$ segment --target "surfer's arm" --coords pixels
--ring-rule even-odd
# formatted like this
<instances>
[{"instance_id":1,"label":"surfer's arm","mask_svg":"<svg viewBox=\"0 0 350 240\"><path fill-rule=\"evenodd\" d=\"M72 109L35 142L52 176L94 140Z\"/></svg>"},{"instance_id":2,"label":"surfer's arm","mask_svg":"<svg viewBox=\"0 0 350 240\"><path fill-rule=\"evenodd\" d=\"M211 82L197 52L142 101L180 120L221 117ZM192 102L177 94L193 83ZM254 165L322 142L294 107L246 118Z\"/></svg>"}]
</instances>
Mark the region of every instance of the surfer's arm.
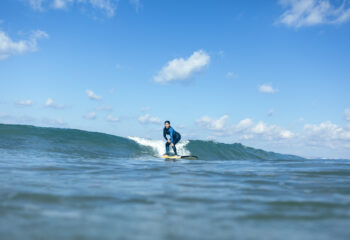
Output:
<instances>
[{"instance_id":1,"label":"surfer's arm","mask_svg":"<svg viewBox=\"0 0 350 240\"><path fill-rule=\"evenodd\" d=\"M170 140L172 144L173 142L173 135L174 131L173 128L170 128L169 130L170 136Z\"/></svg>"},{"instance_id":2,"label":"surfer's arm","mask_svg":"<svg viewBox=\"0 0 350 240\"><path fill-rule=\"evenodd\" d=\"M168 139L166 135L166 131L164 129L163 131L163 135L166 141L168 141Z\"/></svg>"}]
</instances>

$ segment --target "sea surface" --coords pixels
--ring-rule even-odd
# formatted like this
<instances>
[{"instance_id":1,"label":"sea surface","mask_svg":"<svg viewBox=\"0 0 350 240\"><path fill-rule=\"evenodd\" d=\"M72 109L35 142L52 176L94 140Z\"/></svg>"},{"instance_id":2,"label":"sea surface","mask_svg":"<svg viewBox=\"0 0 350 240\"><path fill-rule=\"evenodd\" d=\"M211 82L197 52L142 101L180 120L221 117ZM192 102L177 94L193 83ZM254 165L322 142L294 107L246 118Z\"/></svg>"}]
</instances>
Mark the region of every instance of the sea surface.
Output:
<instances>
[{"instance_id":1,"label":"sea surface","mask_svg":"<svg viewBox=\"0 0 350 240\"><path fill-rule=\"evenodd\" d=\"M350 160L306 159L296 156L279 154L247 147L240 144L225 144L208 141L183 141L179 146L179 153L198 155L200 160L165 161L158 156L163 153L163 141L145 139L137 137L126 138L100 133L69 129L44 128L29 126L0 124L0 240L19 240L106 239L147 239L151 240L164 239L247 239L318 239L350 239Z\"/></svg>"}]
</instances>

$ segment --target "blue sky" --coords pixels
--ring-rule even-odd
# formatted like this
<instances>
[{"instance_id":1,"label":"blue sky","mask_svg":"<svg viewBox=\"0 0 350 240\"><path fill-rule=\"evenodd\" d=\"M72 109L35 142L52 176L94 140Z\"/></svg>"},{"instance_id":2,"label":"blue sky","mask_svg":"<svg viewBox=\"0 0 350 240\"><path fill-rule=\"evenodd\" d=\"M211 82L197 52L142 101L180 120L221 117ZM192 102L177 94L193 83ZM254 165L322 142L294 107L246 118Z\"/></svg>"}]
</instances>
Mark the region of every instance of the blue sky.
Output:
<instances>
[{"instance_id":1,"label":"blue sky","mask_svg":"<svg viewBox=\"0 0 350 240\"><path fill-rule=\"evenodd\" d=\"M312 157L350 157L350 2L337 0L218 1L75 0L3 0L0 4L0 122L27 124L42 126L65 127L104 132L122 136L135 136L160 139L163 120L171 120L175 129L181 133L185 139L212 139L222 142L240 142L249 146L280 152Z\"/></svg>"}]
</instances>

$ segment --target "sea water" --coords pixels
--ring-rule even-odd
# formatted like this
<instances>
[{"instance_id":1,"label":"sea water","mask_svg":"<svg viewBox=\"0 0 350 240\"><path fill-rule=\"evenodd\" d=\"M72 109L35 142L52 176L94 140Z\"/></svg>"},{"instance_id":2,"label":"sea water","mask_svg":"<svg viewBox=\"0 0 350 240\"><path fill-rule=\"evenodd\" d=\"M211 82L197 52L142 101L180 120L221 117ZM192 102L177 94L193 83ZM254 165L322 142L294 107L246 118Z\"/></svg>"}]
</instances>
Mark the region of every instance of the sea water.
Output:
<instances>
[{"instance_id":1,"label":"sea water","mask_svg":"<svg viewBox=\"0 0 350 240\"><path fill-rule=\"evenodd\" d=\"M163 146L164 142L137 138L125 138L104 134L68 129L38 128L39 127L0 124L0 240L22 239L165 239L350 239L350 160L306 159L300 157L273 153L246 147L240 144L225 144L202 141L184 141L178 148L182 153L199 155L199 160L164 161L158 157Z\"/></svg>"}]
</instances>

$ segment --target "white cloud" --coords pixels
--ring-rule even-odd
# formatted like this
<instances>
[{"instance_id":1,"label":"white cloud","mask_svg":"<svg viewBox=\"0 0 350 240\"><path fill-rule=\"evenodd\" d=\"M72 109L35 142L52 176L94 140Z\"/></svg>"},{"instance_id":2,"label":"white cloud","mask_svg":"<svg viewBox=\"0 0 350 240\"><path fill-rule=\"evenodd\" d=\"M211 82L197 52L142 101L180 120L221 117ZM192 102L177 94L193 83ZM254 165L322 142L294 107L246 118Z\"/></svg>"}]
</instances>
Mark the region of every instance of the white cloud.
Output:
<instances>
[{"instance_id":1,"label":"white cloud","mask_svg":"<svg viewBox=\"0 0 350 240\"><path fill-rule=\"evenodd\" d=\"M114 109L110 106L106 105L99 105L101 106L97 106L96 109L98 111L111 111Z\"/></svg>"},{"instance_id":2,"label":"white cloud","mask_svg":"<svg viewBox=\"0 0 350 240\"><path fill-rule=\"evenodd\" d=\"M138 121L143 124L160 124L161 122L161 120L157 117L153 117L148 114L144 114L146 115L139 116Z\"/></svg>"},{"instance_id":3,"label":"white cloud","mask_svg":"<svg viewBox=\"0 0 350 240\"><path fill-rule=\"evenodd\" d=\"M205 128L211 130L223 130L226 126L227 121L229 117L227 116L229 115L224 115L218 119L213 119L207 116L204 116L196 121L196 123Z\"/></svg>"},{"instance_id":4,"label":"white cloud","mask_svg":"<svg viewBox=\"0 0 350 240\"><path fill-rule=\"evenodd\" d=\"M118 122L120 119L117 117L112 116L114 115L109 114L108 116L107 114L106 120L110 122Z\"/></svg>"},{"instance_id":5,"label":"white cloud","mask_svg":"<svg viewBox=\"0 0 350 240\"><path fill-rule=\"evenodd\" d=\"M227 124L228 117L229 116L225 115L218 119L213 119L207 116L205 116L195 122L203 128L212 131L218 135L223 136L230 136L235 137L239 139L256 139L260 138L270 140L279 140L292 138L296 135L288 130L282 128L276 125L269 125L261 121L255 124L252 119L248 118L242 120L236 124L231 126Z\"/></svg>"},{"instance_id":6,"label":"white cloud","mask_svg":"<svg viewBox=\"0 0 350 240\"><path fill-rule=\"evenodd\" d=\"M269 125L261 121L254 126L254 127L250 129L250 132L256 135L259 135L264 137L265 138L272 140L277 138L278 139L286 139L291 138L295 135L291 132L292 131L286 130L276 125Z\"/></svg>"},{"instance_id":7,"label":"white cloud","mask_svg":"<svg viewBox=\"0 0 350 240\"><path fill-rule=\"evenodd\" d=\"M189 58L185 59L181 58L176 58L168 62L166 66L163 67L160 71L154 78L155 82L161 83L165 83L178 82L185 81L189 79L197 72L198 72L208 65L210 61L210 56L206 52L202 50L198 50L192 54Z\"/></svg>"},{"instance_id":8,"label":"white cloud","mask_svg":"<svg viewBox=\"0 0 350 240\"><path fill-rule=\"evenodd\" d=\"M86 93L89 98L93 100L98 100L102 99L102 97L97 95L91 90L86 90Z\"/></svg>"},{"instance_id":9,"label":"white cloud","mask_svg":"<svg viewBox=\"0 0 350 240\"><path fill-rule=\"evenodd\" d=\"M93 120L96 119L96 115L97 117L96 112L90 112L85 115L84 116L85 119Z\"/></svg>"},{"instance_id":10,"label":"white cloud","mask_svg":"<svg viewBox=\"0 0 350 240\"><path fill-rule=\"evenodd\" d=\"M303 136L308 144L314 145L318 145L326 146L331 148L342 147L346 147L350 148L350 128L343 128L329 121L318 124L305 124L303 131Z\"/></svg>"},{"instance_id":11,"label":"white cloud","mask_svg":"<svg viewBox=\"0 0 350 240\"><path fill-rule=\"evenodd\" d=\"M52 98L48 98L46 101L44 106L50 108L58 109L62 109L66 106L62 105L59 105L54 102Z\"/></svg>"},{"instance_id":12,"label":"white cloud","mask_svg":"<svg viewBox=\"0 0 350 240\"><path fill-rule=\"evenodd\" d=\"M0 60L5 59L13 55L23 54L27 52L33 52L37 50L37 42L39 39L48 38L48 34L43 31L39 30L33 31L30 35L28 39L16 41L12 40L6 33L0 30Z\"/></svg>"},{"instance_id":13,"label":"white cloud","mask_svg":"<svg viewBox=\"0 0 350 240\"><path fill-rule=\"evenodd\" d=\"M260 85L258 89L260 92L265 93L273 93L278 92L278 89L274 88L273 88L271 84L262 84L264 85Z\"/></svg>"},{"instance_id":14,"label":"white cloud","mask_svg":"<svg viewBox=\"0 0 350 240\"><path fill-rule=\"evenodd\" d=\"M43 9L42 5L45 0L29 0L29 3L32 8L36 10L43 10Z\"/></svg>"},{"instance_id":15,"label":"white cloud","mask_svg":"<svg viewBox=\"0 0 350 240\"><path fill-rule=\"evenodd\" d=\"M53 0L53 7L59 9L66 8L66 7L68 3L72 3L74 1L72 0Z\"/></svg>"},{"instance_id":16,"label":"white cloud","mask_svg":"<svg viewBox=\"0 0 350 240\"><path fill-rule=\"evenodd\" d=\"M226 75L227 78L231 79L235 79L239 77L240 76L236 73L232 72L228 72Z\"/></svg>"},{"instance_id":17,"label":"white cloud","mask_svg":"<svg viewBox=\"0 0 350 240\"><path fill-rule=\"evenodd\" d=\"M105 14L109 17L114 17L117 6L118 0L29 0L29 3L31 7L35 10L37 10L42 11L50 8L57 9L64 9L68 7L68 5L90 5L91 7L105 12Z\"/></svg>"},{"instance_id":18,"label":"white cloud","mask_svg":"<svg viewBox=\"0 0 350 240\"><path fill-rule=\"evenodd\" d=\"M252 126L253 124L253 120L249 118L248 118L241 120L238 124L234 125L233 128L235 132L241 132L246 130Z\"/></svg>"},{"instance_id":19,"label":"white cloud","mask_svg":"<svg viewBox=\"0 0 350 240\"><path fill-rule=\"evenodd\" d=\"M345 120L350 122L350 109L345 109L344 114Z\"/></svg>"},{"instance_id":20,"label":"white cloud","mask_svg":"<svg viewBox=\"0 0 350 240\"><path fill-rule=\"evenodd\" d=\"M15 101L15 104L19 106L32 106L34 103L32 100L28 99L24 100L21 100Z\"/></svg>"},{"instance_id":21,"label":"white cloud","mask_svg":"<svg viewBox=\"0 0 350 240\"><path fill-rule=\"evenodd\" d=\"M291 148L290 152L300 149L300 152L293 152L298 155L302 154L310 156L321 156L322 152L329 156L350 158L350 124L342 127L329 121L322 122L317 124L303 124L303 128L296 132L290 130L274 124L269 124L262 121L255 122L249 118L244 119L235 124L230 124L226 121L228 117L224 116L218 119L214 119L207 116L195 121L201 129L199 129L201 136L195 135L191 137L197 138L200 137L205 138L208 136L215 136L215 139L219 141L238 142L242 141L243 143L255 146L263 146L273 150L273 147L280 149L285 149L286 153ZM350 109L346 109L344 112L345 119L350 123Z\"/></svg>"},{"instance_id":22,"label":"white cloud","mask_svg":"<svg viewBox=\"0 0 350 240\"><path fill-rule=\"evenodd\" d=\"M336 7L331 4L329 0L279 0L279 2L286 10L280 17L278 21L280 23L297 28L305 26L312 26L322 24L338 24L343 23L350 20L350 9L348 6L348 1L344 1L340 6Z\"/></svg>"},{"instance_id":23,"label":"white cloud","mask_svg":"<svg viewBox=\"0 0 350 240\"><path fill-rule=\"evenodd\" d=\"M110 17L114 16L117 5L117 0L89 0L90 4L95 8L97 8L105 11L108 17ZM80 1L83 2L88 2L86 1Z\"/></svg>"}]
</instances>

